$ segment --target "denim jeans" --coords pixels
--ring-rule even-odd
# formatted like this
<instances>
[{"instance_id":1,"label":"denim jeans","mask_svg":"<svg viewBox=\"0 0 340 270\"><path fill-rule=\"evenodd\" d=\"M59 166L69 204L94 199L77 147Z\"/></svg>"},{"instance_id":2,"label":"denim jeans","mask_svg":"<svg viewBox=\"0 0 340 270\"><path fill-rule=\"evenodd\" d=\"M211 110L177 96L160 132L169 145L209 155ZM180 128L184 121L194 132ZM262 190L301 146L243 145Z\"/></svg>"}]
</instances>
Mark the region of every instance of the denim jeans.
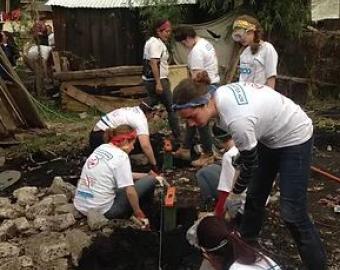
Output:
<instances>
[{"instance_id":1,"label":"denim jeans","mask_svg":"<svg viewBox=\"0 0 340 270\"><path fill-rule=\"evenodd\" d=\"M277 173L280 172L280 179L279 183L280 191L280 208L281 216L293 237L297 245L301 258L307 269L316 270L322 270L327 268L326 263L326 255L318 233L310 219L307 212L307 189L309 177L313 138L303 144L275 149L271 149L261 144L258 145L259 166L256 177L249 183L247 194L245 211L240 228L240 231L243 237L250 240L257 237L261 229L265 213L265 206L266 200L272 188L273 182Z\"/></svg>"},{"instance_id":2,"label":"denim jeans","mask_svg":"<svg viewBox=\"0 0 340 270\"><path fill-rule=\"evenodd\" d=\"M221 166L216 164L211 164L197 171L196 176L197 181L200 188L201 197L204 203L211 200L214 199L216 200L218 196L217 188L218 186L221 170Z\"/></svg>"},{"instance_id":3,"label":"denim jeans","mask_svg":"<svg viewBox=\"0 0 340 270\"><path fill-rule=\"evenodd\" d=\"M132 214L133 211L129 202L126 194L125 189L117 189L116 196L114 202L111 208L104 214L106 218L110 219L121 218L129 218ZM152 200L154 193L155 185L155 181L154 177L150 176L145 176L135 182L134 186L138 195L140 205L144 203Z\"/></svg>"},{"instance_id":4,"label":"denim jeans","mask_svg":"<svg viewBox=\"0 0 340 270\"><path fill-rule=\"evenodd\" d=\"M169 125L175 138L179 138L180 136L180 132L179 121L177 116L172 107L173 103L173 99L172 94L170 87L170 83L168 79L161 79L161 83L163 88L163 92L160 95L156 93L155 88L155 81L144 81L144 85L148 94L148 96L150 100L150 105L153 106L159 103L160 102L164 105L168 114L168 117Z\"/></svg>"},{"instance_id":5,"label":"denim jeans","mask_svg":"<svg viewBox=\"0 0 340 270\"><path fill-rule=\"evenodd\" d=\"M193 140L197 131L198 131L200 139L203 149L205 153L211 153L212 151L212 143L213 145L209 124L205 125L207 126L199 127L191 127L187 125L186 127L186 131L184 143L184 147L187 149L191 149L193 145Z\"/></svg>"}]
</instances>

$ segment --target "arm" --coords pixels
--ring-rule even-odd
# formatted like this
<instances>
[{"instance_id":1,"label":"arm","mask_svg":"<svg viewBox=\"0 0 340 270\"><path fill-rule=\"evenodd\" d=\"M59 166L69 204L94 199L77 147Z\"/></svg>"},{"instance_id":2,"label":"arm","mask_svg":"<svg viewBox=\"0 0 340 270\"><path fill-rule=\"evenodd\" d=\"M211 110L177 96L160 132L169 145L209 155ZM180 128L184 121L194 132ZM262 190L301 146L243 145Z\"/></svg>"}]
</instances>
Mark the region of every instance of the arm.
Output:
<instances>
[{"instance_id":1,"label":"arm","mask_svg":"<svg viewBox=\"0 0 340 270\"><path fill-rule=\"evenodd\" d=\"M160 72L158 64L160 60L155 58L153 58L149 60L149 63L153 74L154 80L155 78L156 88L156 93L161 94L163 90L160 79Z\"/></svg>"},{"instance_id":2,"label":"arm","mask_svg":"<svg viewBox=\"0 0 340 270\"><path fill-rule=\"evenodd\" d=\"M139 202L138 194L137 193L134 186L127 186L125 189L125 190L127 197L128 200L133 210L134 215L138 218L145 218L145 216L143 212L140 207Z\"/></svg>"},{"instance_id":3,"label":"arm","mask_svg":"<svg viewBox=\"0 0 340 270\"><path fill-rule=\"evenodd\" d=\"M134 180L138 180L148 175L149 174L144 173L134 172L132 172L132 176Z\"/></svg>"},{"instance_id":4,"label":"arm","mask_svg":"<svg viewBox=\"0 0 340 270\"><path fill-rule=\"evenodd\" d=\"M274 89L275 87L276 78L277 77L273 76L269 78L268 78L266 82L266 86L267 85Z\"/></svg>"},{"instance_id":5,"label":"arm","mask_svg":"<svg viewBox=\"0 0 340 270\"><path fill-rule=\"evenodd\" d=\"M152 147L150 142L150 138L149 135L139 135L138 138L139 141L142 149L144 153L147 157L151 165L156 165L156 161Z\"/></svg>"}]
</instances>

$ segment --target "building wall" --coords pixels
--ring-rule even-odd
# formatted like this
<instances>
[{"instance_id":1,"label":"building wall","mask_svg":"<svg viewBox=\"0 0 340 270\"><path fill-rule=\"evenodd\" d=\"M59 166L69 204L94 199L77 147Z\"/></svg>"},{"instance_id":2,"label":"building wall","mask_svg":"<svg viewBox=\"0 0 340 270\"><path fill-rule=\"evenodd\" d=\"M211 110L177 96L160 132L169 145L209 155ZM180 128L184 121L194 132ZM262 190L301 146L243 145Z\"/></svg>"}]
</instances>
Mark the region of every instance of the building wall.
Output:
<instances>
[{"instance_id":1,"label":"building wall","mask_svg":"<svg viewBox=\"0 0 340 270\"><path fill-rule=\"evenodd\" d=\"M53 22L55 35L56 47L57 51L70 51L74 54L83 58L85 61L94 58L99 67L104 67L124 65L134 65L141 64L142 51L144 41L139 27L137 14L132 10L126 9L71 9L59 7L53 7Z\"/></svg>"}]
</instances>

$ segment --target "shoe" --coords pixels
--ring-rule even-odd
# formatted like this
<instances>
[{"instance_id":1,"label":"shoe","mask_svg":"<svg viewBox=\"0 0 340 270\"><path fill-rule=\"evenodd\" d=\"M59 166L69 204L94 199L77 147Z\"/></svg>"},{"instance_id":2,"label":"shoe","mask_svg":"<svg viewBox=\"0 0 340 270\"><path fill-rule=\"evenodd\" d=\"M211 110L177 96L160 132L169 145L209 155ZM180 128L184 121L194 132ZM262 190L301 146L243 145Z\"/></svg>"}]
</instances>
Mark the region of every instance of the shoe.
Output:
<instances>
[{"instance_id":1,"label":"shoe","mask_svg":"<svg viewBox=\"0 0 340 270\"><path fill-rule=\"evenodd\" d=\"M198 159L193 161L191 164L192 166L197 167L201 167L206 166L210 164L214 163L214 157L213 153L203 153Z\"/></svg>"},{"instance_id":2,"label":"shoe","mask_svg":"<svg viewBox=\"0 0 340 270\"><path fill-rule=\"evenodd\" d=\"M190 149L182 148L183 147L179 148L176 152L175 151L173 155L176 159L177 158L185 160L191 160L191 153Z\"/></svg>"}]
</instances>

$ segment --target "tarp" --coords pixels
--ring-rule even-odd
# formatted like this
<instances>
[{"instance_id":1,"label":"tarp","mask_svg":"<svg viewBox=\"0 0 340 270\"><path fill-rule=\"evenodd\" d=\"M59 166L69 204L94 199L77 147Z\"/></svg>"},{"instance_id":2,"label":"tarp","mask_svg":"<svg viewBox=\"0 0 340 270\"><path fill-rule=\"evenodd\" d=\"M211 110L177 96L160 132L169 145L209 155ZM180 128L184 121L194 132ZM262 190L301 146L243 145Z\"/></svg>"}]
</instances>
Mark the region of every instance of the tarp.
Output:
<instances>
[{"instance_id":1,"label":"tarp","mask_svg":"<svg viewBox=\"0 0 340 270\"><path fill-rule=\"evenodd\" d=\"M340 0L312 0L311 6L312 20L313 21L317 21L325 19L339 19L340 17Z\"/></svg>"},{"instance_id":2,"label":"tarp","mask_svg":"<svg viewBox=\"0 0 340 270\"><path fill-rule=\"evenodd\" d=\"M229 69L231 64L230 62L234 46L234 42L231 37L231 27L234 19L234 15L228 15L218 19L202 24L191 24L198 36L202 37L206 39L213 44L217 54L218 62L220 70L220 74L222 75ZM176 64L187 64L187 57L188 51L181 43L175 42L173 51L174 55L174 60Z\"/></svg>"}]
</instances>

